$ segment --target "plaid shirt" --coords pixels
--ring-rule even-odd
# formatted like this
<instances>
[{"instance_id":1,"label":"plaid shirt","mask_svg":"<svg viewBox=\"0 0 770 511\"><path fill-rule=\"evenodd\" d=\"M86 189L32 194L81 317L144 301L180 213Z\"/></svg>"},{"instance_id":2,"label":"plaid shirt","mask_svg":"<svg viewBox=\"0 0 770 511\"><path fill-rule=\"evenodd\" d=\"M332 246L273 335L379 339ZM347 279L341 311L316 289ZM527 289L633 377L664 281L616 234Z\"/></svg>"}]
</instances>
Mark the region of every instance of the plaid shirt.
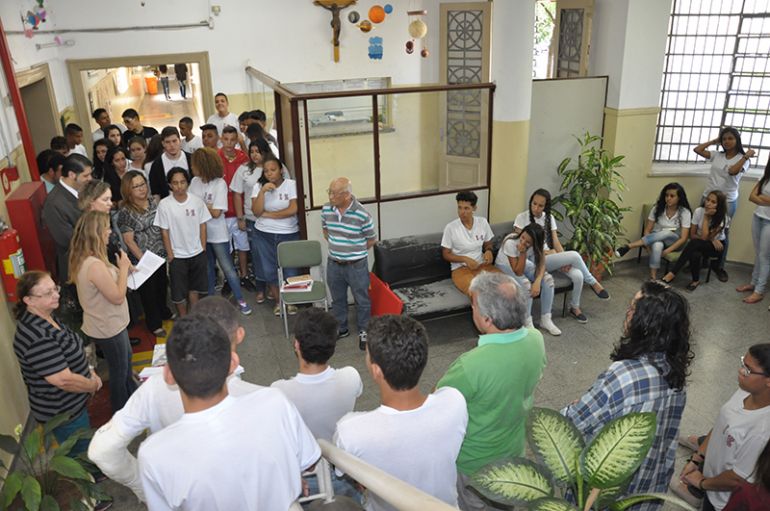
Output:
<instances>
[{"instance_id":1,"label":"plaid shirt","mask_svg":"<svg viewBox=\"0 0 770 511\"><path fill-rule=\"evenodd\" d=\"M584 435L588 443L605 424L614 419L632 412L657 412L657 430L655 439L646 457L628 487L627 494L655 492L665 492L673 473L679 427L686 400L686 391L671 389L664 378L670 369L663 353L653 353L640 358L617 361L598 377L592 386L577 402L564 408L561 413L570 419ZM662 501L650 501L629 508L635 511L653 511L661 508ZM660 373L656 366L661 368Z\"/></svg>"}]
</instances>

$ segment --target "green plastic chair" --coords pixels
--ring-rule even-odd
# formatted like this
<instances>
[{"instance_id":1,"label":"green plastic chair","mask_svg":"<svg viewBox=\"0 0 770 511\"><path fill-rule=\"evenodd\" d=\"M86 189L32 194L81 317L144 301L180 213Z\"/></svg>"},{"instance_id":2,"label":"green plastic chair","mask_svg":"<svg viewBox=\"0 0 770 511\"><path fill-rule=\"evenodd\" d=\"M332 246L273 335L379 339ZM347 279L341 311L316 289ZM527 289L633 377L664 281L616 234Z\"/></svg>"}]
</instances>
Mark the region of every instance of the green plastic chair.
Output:
<instances>
[{"instance_id":1,"label":"green plastic chair","mask_svg":"<svg viewBox=\"0 0 770 511\"><path fill-rule=\"evenodd\" d=\"M280 284L284 282L283 272L285 268L309 268L321 265L322 261L321 246L319 241L306 240L290 241L280 243L277 248L278 264L278 276ZM285 335L289 337L288 323L286 306L313 303L323 302L324 310L328 310L327 295L325 281L314 281L309 291L289 292L280 291L280 304L284 327Z\"/></svg>"}]
</instances>

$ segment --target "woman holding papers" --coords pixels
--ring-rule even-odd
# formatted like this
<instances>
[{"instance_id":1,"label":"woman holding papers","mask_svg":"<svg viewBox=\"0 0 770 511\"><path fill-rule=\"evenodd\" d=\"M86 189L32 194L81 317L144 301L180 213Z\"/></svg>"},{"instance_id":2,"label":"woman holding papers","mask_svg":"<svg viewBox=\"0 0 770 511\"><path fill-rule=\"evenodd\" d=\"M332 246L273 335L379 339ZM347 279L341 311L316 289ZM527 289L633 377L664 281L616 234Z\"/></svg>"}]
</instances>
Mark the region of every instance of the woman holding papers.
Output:
<instances>
[{"instance_id":1,"label":"woman holding papers","mask_svg":"<svg viewBox=\"0 0 770 511\"><path fill-rule=\"evenodd\" d=\"M252 191L252 211L256 219L255 223L258 250L265 279L268 286L268 295L279 301L277 263L277 247L280 242L299 240L299 229L297 215L297 193L295 180L283 178L281 162L274 155L266 155L263 160L263 172ZM284 277L297 275L297 268L290 268L284 273ZM287 306L289 315L297 312L296 306ZM275 304L274 315L280 315L280 304Z\"/></svg>"},{"instance_id":2,"label":"woman holding papers","mask_svg":"<svg viewBox=\"0 0 770 511\"><path fill-rule=\"evenodd\" d=\"M75 226L70 244L69 259L70 277L77 287L78 299L83 309L82 331L96 343L103 353L109 368L110 399L113 413L121 409L136 388L131 369L131 348L127 330L129 312L126 296L128 276L131 264L126 252L121 250L118 255L117 266L107 260L107 244L111 231L109 214L99 211L88 211L82 215Z\"/></svg>"},{"instance_id":3,"label":"woman holding papers","mask_svg":"<svg viewBox=\"0 0 770 511\"><path fill-rule=\"evenodd\" d=\"M126 173L121 182L121 191L124 198L118 213L117 222L128 250L129 259L136 265L148 251L165 259L167 255L162 240L160 227L153 225L158 205L150 194L147 181L143 173L139 171L133 170ZM149 330L157 337L166 337L167 333L162 327L162 320L172 318L172 313L167 304L167 295L168 281L166 264L162 264L138 289L145 315L145 321ZM129 287L134 287L129 276Z\"/></svg>"}]
</instances>

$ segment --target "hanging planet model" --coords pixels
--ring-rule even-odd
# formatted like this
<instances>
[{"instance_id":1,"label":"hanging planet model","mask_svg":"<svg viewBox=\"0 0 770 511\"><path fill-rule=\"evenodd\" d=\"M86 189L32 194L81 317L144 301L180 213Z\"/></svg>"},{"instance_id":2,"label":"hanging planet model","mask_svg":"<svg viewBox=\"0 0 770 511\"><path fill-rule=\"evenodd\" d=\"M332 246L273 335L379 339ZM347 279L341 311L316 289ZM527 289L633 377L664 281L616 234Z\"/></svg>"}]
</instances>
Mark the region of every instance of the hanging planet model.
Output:
<instances>
[{"instance_id":1,"label":"hanging planet model","mask_svg":"<svg viewBox=\"0 0 770 511\"><path fill-rule=\"evenodd\" d=\"M418 19L410 22L408 29L410 34L413 38L418 39L425 37L427 35L428 27L422 20Z\"/></svg>"},{"instance_id":2,"label":"hanging planet model","mask_svg":"<svg viewBox=\"0 0 770 511\"><path fill-rule=\"evenodd\" d=\"M412 54L414 51L414 42L410 40L411 41L407 41L405 45L405 50L407 54Z\"/></svg>"},{"instance_id":3,"label":"hanging planet model","mask_svg":"<svg viewBox=\"0 0 770 511\"><path fill-rule=\"evenodd\" d=\"M367 33L371 31L373 27L372 28L372 23L368 20L364 20L360 22L358 26L361 31L365 33Z\"/></svg>"},{"instance_id":4,"label":"hanging planet model","mask_svg":"<svg viewBox=\"0 0 770 511\"><path fill-rule=\"evenodd\" d=\"M375 5L370 8L368 12L368 16L369 20L373 23L378 24L384 21L386 16L385 11L381 5Z\"/></svg>"},{"instance_id":5,"label":"hanging planet model","mask_svg":"<svg viewBox=\"0 0 770 511\"><path fill-rule=\"evenodd\" d=\"M348 14L348 19L350 23L355 24L360 20L360 15L357 11L353 11Z\"/></svg>"}]
</instances>

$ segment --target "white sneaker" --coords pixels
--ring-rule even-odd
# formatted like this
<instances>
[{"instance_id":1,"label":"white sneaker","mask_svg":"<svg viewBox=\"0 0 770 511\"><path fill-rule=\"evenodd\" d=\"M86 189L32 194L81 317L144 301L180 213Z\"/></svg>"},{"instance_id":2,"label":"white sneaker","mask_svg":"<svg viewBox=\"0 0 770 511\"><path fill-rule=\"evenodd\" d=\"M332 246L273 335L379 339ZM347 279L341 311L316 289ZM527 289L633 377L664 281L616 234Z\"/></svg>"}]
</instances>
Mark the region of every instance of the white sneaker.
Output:
<instances>
[{"instance_id":1,"label":"white sneaker","mask_svg":"<svg viewBox=\"0 0 770 511\"><path fill-rule=\"evenodd\" d=\"M527 328L534 328L533 318L530 316L528 316L525 321L524 323L524 327Z\"/></svg>"},{"instance_id":2,"label":"white sneaker","mask_svg":"<svg viewBox=\"0 0 770 511\"><path fill-rule=\"evenodd\" d=\"M561 331L553 322L551 318L551 314L546 314L541 316L540 323L540 328L546 330L550 335L557 336L561 335Z\"/></svg>"}]
</instances>

